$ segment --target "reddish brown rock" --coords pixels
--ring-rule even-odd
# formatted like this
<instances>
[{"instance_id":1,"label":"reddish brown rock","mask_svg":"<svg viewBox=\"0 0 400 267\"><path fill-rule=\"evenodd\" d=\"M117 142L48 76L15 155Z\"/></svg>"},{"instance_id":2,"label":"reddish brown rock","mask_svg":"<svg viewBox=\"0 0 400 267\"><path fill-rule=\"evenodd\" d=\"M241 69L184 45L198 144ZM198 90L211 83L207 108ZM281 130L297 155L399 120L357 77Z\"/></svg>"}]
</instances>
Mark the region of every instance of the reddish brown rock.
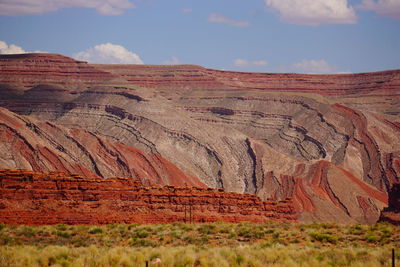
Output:
<instances>
[{"instance_id":1,"label":"reddish brown rock","mask_svg":"<svg viewBox=\"0 0 400 267\"><path fill-rule=\"evenodd\" d=\"M387 205L387 190L400 180L400 70L353 74L319 75L284 73L250 73L214 70L192 65L160 66L138 65L96 65L78 61L59 55L30 54L15 56L0 56L0 105L4 108L0 115L0 167L30 169L38 171L61 171L91 177L126 176L140 178L145 184L205 185L231 192L256 194L262 199L283 200L290 197L301 221L334 221L344 223L375 223L379 217L381 208Z\"/></svg>"},{"instance_id":2,"label":"reddish brown rock","mask_svg":"<svg viewBox=\"0 0 400 267\"><path fill-rule=\"evenodd\" d=\"M279 221L286 222L296 222L297 216L289 200L280 202L272 201L263 201L255 195L247 195L235 193L226 193L221 190L202 187L176 187L172 186L156 187L143 187L139 181L121 177L104 179L92 178L87 178L77 175L70 176L60 173L39 173L30 171L12 170L0 170L0 222L8 224L97 224L120 223L167 223L179 221L190 221L190 209L193 222L213 222L217 221L236 222L246 221L255 222Z\"/></svg>"},{"instance_id":3,"label":"reddish brown rock","mask_svg":"<svg viewBox=\"0 0 400 267\"><path fill-rule=\"evenodd\" d=\"M382 221L389 222L396 225L400 225L400 183L396 184L395 183L389 191L389 199L388 203L389 203L387 208L383 209L379 220Z\"/></svg>"},{"instance_id":4,"label":"reddish brown rock","mask_svg":"<svg viewBox=\"0 0 400 267\"><path fill-rule=\"evenodd\" d=\"M115 78L112 74L96 69L85 62L75 60L61 55L53 54L47 54L34 53L30 54L0 55L0 84L11 84L21 86L25 88L29 88L36 85L50 84L70 87L73 85L82 85L87 86L96 84L97 85L107 82ZM59 86L58 93L67 93L69 92ZM42 92L46 93L46 88L41 88ZM54 88L49 89L54 92Z\"/></svg>"},{"instance_id":5,"label":"reddish brown rock","mask_svg":"<svg viewBox=\"0 0 400 267\"><path fill-rule=\"evenodd\" d=\"M161 66L121 65L93 65L100 69L121 76L131 83L140 85L144 87L173 88L178 87L215 90L216 88L226 90L251 89L282 92L305 92L315 93L323 95L354 95L358 94L369 95L385 94L386 95L398 95L400 83L400 71L385 71L373 73L330 75L318 75L287 73L257 73L226 71L209 69L193 65Z\"/></svg>"}]
</instances>

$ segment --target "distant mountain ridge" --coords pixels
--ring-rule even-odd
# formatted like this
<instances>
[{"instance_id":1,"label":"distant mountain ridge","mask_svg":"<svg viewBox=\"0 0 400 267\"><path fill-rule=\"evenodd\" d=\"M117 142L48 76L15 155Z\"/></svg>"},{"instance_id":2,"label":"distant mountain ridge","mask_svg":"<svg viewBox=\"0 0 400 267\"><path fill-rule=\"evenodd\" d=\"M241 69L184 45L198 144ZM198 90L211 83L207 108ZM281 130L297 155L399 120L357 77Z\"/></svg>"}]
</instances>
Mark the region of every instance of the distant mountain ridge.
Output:
<instances>
[{"instance_id":1,"label":"distant mountain ridge","mask_svg":"<svg viewBox=\"0 0 400 267\"><path fill-rule=\"evenodd\" d=\"M370 73L323 75L272 73L250 73L214 70L192 65L157 66L153 65L108 65L90 64L55 54L25 54L21 55L0 55L0 147L0 168L22 168L41 172L60 171L92 177L128 176L140 179L149 184L205 185L231 192L256 194L263 199L283 200L291 197L302 221L374 222L379 218L380 210L387 205L387 193L392 184L400 181L400 69Z\"/></svg>"}]
</instances>

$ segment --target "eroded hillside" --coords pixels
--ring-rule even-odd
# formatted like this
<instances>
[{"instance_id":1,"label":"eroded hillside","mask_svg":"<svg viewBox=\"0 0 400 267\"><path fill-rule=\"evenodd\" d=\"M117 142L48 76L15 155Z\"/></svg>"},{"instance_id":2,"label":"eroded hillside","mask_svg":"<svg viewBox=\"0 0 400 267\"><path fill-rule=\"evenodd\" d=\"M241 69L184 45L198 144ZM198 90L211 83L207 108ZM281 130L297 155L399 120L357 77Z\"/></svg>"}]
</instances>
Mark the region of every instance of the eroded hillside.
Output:
<instances>
[{"instance_id":1,"label":"eroded hillside","mask_svg":"<svg viewBox=\"0 0 400 267\"><path fill-rule=\"evenodd\" d=\"M380 210L387 204L387 191L393 183L399 182L400 170L400 70L357 74L325 75L250 73L219 71L191 65L165 66L133 65L92 65L59 55L39 54L0 56L0 103L2 107L0 119L0 167L31 169L37 171L61 171L99 177L122 176L136 177L149 184L205 185L233 192L256 194L263 199L283 200L291 197L302 221L375 222L379 217Z\"/></svg>"}]
</instances>

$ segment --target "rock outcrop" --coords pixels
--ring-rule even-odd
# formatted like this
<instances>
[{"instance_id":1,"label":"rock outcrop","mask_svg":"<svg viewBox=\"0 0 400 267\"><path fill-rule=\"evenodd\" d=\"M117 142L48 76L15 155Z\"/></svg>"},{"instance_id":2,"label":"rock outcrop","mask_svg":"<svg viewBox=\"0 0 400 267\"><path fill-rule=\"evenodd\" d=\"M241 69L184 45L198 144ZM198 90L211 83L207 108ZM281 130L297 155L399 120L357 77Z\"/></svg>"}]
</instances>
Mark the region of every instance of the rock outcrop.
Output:
<instances>
[{"instance_id":1,"label":"rock outcrop","mask_svg":"<svg viewBox=\"0 0 400 267\"><path fill-rule=\"evenodd\" d=\"M292 198L301 221L334 221L346 223L374 223L379 219L381 209L387 205L387 190L400 181L400 70L356 74L322 75L235 72L214 70L192 65L162 66L132 65L92 65L59 55L30 54L17 56L0 56L0 105L7 116L0 116L1 134L8 137L0 139L0 168L21 168L39 171L58 171L96 177L129 176L149 180L148 184L174 184L172 173L180 173L179 184L190 178L188 185L202 184L214 188L222 188L229 192L257 194L261 199L281 200ZM149 167L156 171L150 174Z\"/></svg>"},{"instance_id":2,"label":"rock outcrop","mask_svg":"<svg viewBox=\"0 0 400 267\"><path fill-rule=\"evenodd\" d=\"M213 222L217 221L236 222L246 221L257 222L277 221L288 222L296 222L297 217L289 200L281 202L271 201L262 201L258 196L233 193L227 193L220 190L202 187L176 187L172 186L156 187L145 187L141 185L139 180L121 177L103 179L95 178L87 178L77 175L70 176L62 173L39 173L30 171L14 170L0 170L0 222L10 224L98 224L121 223L156 223L185 222Z\"/></svg>"},{"instance_id":3,"label":"rock outcrop","mask_svg":"<svg viewBox=\"0 0 400 267\"><path fill-rule=\"evenodd\" d=\"M384 209L383 210L380 217L379 221L389 222L396 225L400 225L400 183L396 184L395 183L389 191L389 196L388 207Z\"/></svg>"},{"instance_id":4,"label":"rock outcrop","mask_svg":"<svg viewBox=\"0 0 400 267\"><path fill-rule=\"evenodd\" d=\"M42 122L23 116L19 116L3 108L0 108L0 147L2 154L0 161L0 166L5 166L9 168L26 168L36 171L56 171L68 173L76 173L86 177L130 176L140 180L143 184L150 185L205 186L196 178L185 174L173 164L159 155L137 149L105 138L84 130L74 129L66 129L49 122Z\"/></svg>"}]
</instances>

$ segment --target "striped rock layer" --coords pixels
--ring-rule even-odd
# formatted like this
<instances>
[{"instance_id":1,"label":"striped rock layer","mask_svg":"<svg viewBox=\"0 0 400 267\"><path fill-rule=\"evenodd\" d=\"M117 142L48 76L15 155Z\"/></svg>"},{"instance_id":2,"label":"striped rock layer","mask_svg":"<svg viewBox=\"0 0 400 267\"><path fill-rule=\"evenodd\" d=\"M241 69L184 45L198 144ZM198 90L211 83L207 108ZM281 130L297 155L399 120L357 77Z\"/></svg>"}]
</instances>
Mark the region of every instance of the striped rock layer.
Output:
<instances>
[{"instance_id":1,"label":"striped rock layer","mask_svg":"<svg viewBox=\"0 0 400 267\"><path fill-rule=\"evenodd\" d=\"M248 194L228 193L216 189L201 187L190 187L162 186L154 187L142 186L139 180L121 177L104 179L94 178L87 178L77 175L72 176L61 173L39 173L30 171L14 170L0 170L0 222L11 224L99 224L122 223L159 223L184 222L213 222L217 221L236 222L248 221L261 223L271 221L296 222L297 214L289 201L278 202L274 201L263 201L257 196Z\"/></svg>"},{"instance_id":2,"label":"striped rock layer","mask_svg":"<svg viewBox=\"0 0 400 267\"><path fill-rule=\"evenodd\" d=\"M208 186L214 188L222 188L227 192L255 194L263 200L284 200L290 197L301 221L333 221L345 223L373 223L377 221L381 211L387 204L387 193L392 184L400 182L400 70L353 74L322 75L271 73L249 73L214 70L192 65L159 66L143 65L96 65L53 54L0 55L0 168L24 169L42 172L59 171L100 178L119 176L133 177L148 185Z\"/></svg>"}]
</instances>

